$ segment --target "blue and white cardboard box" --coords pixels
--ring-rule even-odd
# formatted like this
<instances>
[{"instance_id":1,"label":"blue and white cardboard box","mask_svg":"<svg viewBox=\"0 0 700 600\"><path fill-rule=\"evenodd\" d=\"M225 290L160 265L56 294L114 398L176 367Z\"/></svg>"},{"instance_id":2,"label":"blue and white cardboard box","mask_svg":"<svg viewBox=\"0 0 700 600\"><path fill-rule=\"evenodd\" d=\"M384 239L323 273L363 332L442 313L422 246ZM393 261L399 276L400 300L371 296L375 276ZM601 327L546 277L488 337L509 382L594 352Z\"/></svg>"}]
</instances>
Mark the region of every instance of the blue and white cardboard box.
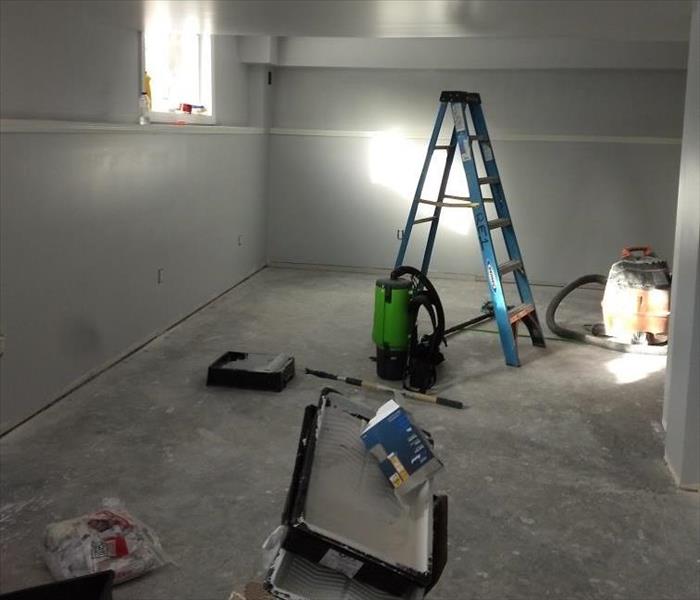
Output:
<instances>
[{"instance_id":1,"label":"blue and white cardboard box","mask_svg":"<svg viewBox=\"0 0 700 600\"><path fill-rule=\"evenodd\" d=\"M380 407L361 433L362 440L366 448L378 459L380 467L399 495L403 495L409 492L430 478L444 466L434 454L431 446L423 432L415 426L407 412L396 401L390 400Z\"/></svg>"}]
</instances>

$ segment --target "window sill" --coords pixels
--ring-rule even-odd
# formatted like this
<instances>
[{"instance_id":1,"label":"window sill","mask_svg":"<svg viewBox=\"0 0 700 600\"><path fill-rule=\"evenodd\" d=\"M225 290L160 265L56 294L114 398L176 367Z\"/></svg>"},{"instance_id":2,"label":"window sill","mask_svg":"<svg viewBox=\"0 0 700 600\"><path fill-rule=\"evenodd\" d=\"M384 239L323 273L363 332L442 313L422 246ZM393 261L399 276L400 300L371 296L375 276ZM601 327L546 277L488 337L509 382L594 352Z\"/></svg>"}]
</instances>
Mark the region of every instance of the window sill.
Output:
<instances>
[{"instance_id":1,"label":"window sill","mask_svg":"<svg viewBox=\"0 0 700 600\"><path fill-rule=\"evenodd\" d=\"M150 112L151 124L165 124L188 125L216 125L215 117L211 115L195 114L162 112Z\"/></svg>"},{"instance_id":2,"label":"window sill","mask_svg":"<svg viewBox=\"0 0 700 600\"><path fill-rule=\"evenodd\" d=\"M33 133L127 133L150 134L230 135L261 134L267 133L267 129L260 127L230 126L215 125L201 126L193 126L186 124L158 124L142 125L126 123L100 123L52 120L16 119L0 119L0 134Z\"/></svg>"}]
</instances>

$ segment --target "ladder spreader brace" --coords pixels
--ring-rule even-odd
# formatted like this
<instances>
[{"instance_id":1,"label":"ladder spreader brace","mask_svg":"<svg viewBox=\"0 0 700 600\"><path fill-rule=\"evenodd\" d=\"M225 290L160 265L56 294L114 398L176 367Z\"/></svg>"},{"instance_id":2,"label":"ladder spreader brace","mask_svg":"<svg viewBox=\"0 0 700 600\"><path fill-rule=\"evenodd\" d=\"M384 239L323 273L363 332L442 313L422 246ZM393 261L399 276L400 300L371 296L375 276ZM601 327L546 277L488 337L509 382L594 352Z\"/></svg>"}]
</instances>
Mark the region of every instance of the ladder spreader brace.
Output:
<instances>
[{"instance_id":1,"label":"ladder spreader brace","mask_svg":"<svg viewBox=\"0 0 700 600\"><path fill-rule=\"evenodd\" d=\"M421 269L427 276L442 208L460 207L472 209L480 246L485 276L491 296L492 317L496 320L506 363L512 366L520 366L517 345L517 325L521 320L526 326L534 346L544 347L545 343L501 181L481 106L480 94L460 91L442 91L435 125L431 135L425 159L404 231L395 267L403 264L413 226L420 223L431 223ZM428 200L421 197L433 153L437 150L444 150L447 154L437 199ZM458 148L469 188L469 198L446 194L450 169ZM502 277L513 272L521 303L509 308L504 294ZM491 231L498 229L502 232L509 259L499 264L494 249ZM454 124L449 145L438 145L437 142L448 107L452 114ZM452 332L489 319L488 313L446 330ZM415 219L420 204L431 205L435 208L431 217ZM484 176L480 176L475 161L474 145L478 147L486 172ZM488 219L485 203L493 203L498 218ZM491 197L482 197L481 186L489 185ZM474 132L470 131L465 111L469 109ZM446 198L458 202L445 202Z\"/></svg>"}]
</instances>

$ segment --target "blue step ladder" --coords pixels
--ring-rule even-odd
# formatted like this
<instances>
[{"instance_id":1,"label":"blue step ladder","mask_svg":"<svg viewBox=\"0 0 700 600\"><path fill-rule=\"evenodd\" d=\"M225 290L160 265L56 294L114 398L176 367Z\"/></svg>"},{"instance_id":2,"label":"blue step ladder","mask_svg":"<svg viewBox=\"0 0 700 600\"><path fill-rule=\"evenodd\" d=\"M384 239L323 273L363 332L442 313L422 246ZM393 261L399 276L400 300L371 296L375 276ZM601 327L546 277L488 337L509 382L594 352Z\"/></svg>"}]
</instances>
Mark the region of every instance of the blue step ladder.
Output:
<instances>
[{"instance_id":1,"label":"blue step ladder","mask_svg":"<svg viewBox=\"0 0 700 600\"><path fill-rule=\"evenodd\" d=\"M545 347L545 343L504 192L482 109L480 94L460 91L442 91L439 108L423 166L404 230L395 267L403 265L413 226L423 223L431 223L421 269L427 276L442 208L472 208L480 246L486 280L490 291L492 312L449 329L446 333L467 327L492 317L496 320L506 363L511 366L520 366L517 345L517 325L522 321L526 326L534 346ZM444 150L447 154L437 199L429 200L421 197L433 154L437 150ZM454 196L446 193L452 162L458 148L469 188L469 197ZM503 276L513 272L520 300L519 304L512 306L507 305L503 287ZM492 230L501 230L509 260L498 263L491 234ZM448 107L452 114L454 124L449 145L438 145L438 140ZM433 216L416 219L418 209L421 204L434 206ZM481 177L475 161L475 146L479 149L485 172ZM486 203L494 203L496 218L488 219ZM490 197L483 197L481 186L490 186ZM465 111L468 107L474 131L470 132L468 120Z\"/></svg>"}]
</instances>

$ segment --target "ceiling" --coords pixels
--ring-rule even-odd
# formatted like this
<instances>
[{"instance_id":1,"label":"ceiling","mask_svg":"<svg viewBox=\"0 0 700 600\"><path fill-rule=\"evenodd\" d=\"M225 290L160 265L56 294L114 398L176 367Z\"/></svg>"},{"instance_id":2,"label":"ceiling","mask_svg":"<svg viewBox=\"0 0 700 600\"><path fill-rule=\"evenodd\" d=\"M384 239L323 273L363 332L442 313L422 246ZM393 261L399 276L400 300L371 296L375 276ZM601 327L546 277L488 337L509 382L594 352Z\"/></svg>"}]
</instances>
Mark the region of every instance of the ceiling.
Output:
<instances>
[{"instance_id":1,"label":"ceiling","mask_svg":"<svg viewBox=\"0 0 700 600\"><path fill-rule=\"evenodd\" d=\"M688 39L691 2L684 0L293 0L106 0L99 2L73 0L64 3L78 7L85 17L111 24L141 29L154 26L167 27L175 30L190 27L221 34L328 37L556 37L624 41L684 41Z\"/></svg>"}]
</instances>

